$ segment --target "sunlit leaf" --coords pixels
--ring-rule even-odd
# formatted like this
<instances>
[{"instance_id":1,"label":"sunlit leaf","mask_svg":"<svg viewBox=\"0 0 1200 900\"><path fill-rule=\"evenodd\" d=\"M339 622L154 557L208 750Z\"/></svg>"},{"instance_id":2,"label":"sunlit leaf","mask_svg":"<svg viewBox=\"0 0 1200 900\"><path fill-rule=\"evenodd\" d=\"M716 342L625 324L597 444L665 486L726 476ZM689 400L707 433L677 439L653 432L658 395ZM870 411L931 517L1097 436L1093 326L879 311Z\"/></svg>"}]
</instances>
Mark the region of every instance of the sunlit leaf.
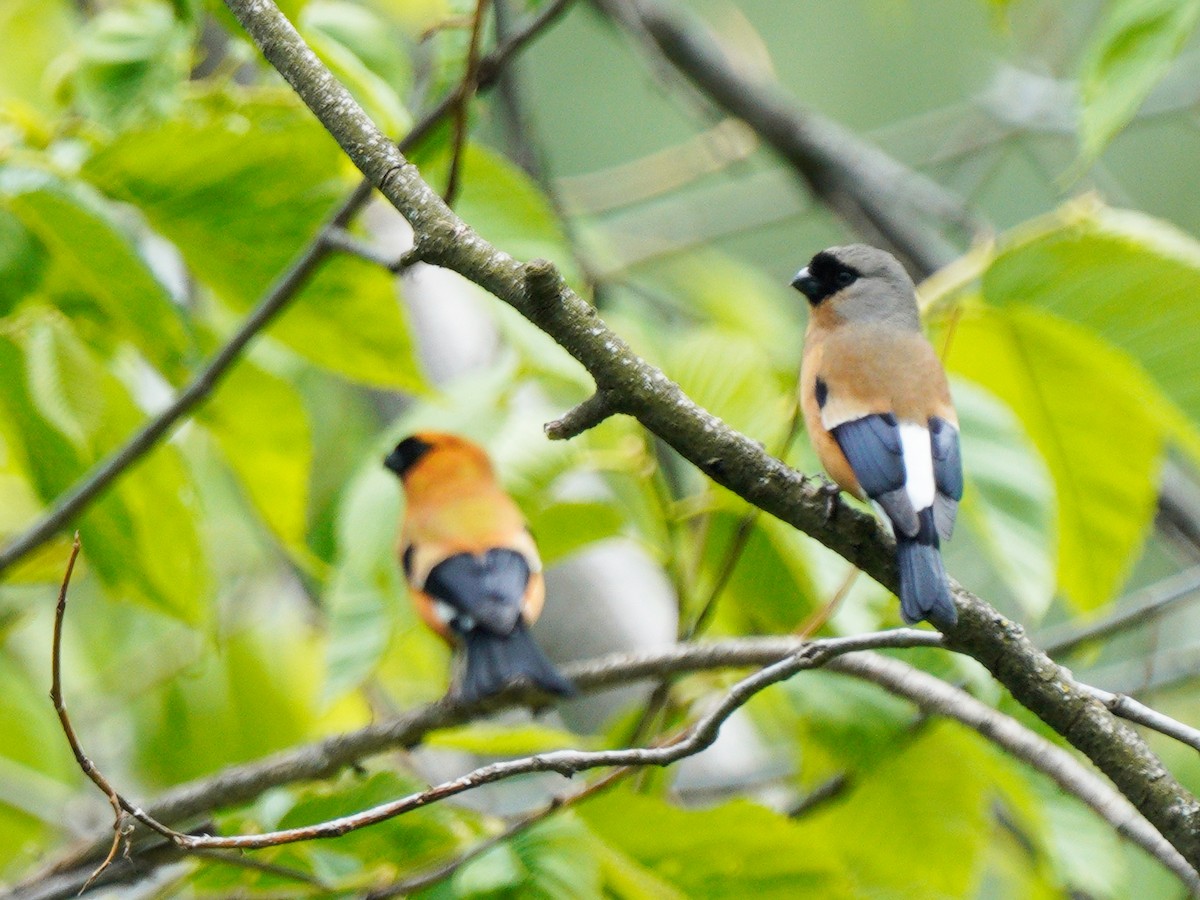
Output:
<instances>
[{"instance_id":1,"label":"sunlit leaf","mask_svg":"<svg viewBox=\"0 0 1200 900\"><path fill-rule=\"evenodd\" d=\"M76 105L87 115L109 126L117 127L170 112L177 105L190 62L191 29L176 19L171 4L158 0L136 0L131 3L102 9L86 23L78 42L78 59L71 81Z\"/></svg>"},{"instance_id":2,"label":"sunlit leaf","mask_svg":"<svg viewBox=\"0 0 1200 900\"><path fill-rule=\"evenodd\" d=\"M580 807L580 817L605 841L690 896L751 896L765 898L793 898L797 896L850 897L849 886L836 860L829 857L820 839L806 838L805 833L782 816L747 801L736 800L706 810L682 810L655 798L624 791L610 791Z\"/></svg>"},{"instance_id":3,"label":"sunlit leaf","mask_svg":"<svg viewBox=\"0 0 1200 900\"><path fill-rule=\"evenodd\" d=\"M1157 492L1157 475L1167 429L1153 402L1147 403L1156 388L1132 360L1078 326L1033 309L1012 305L1002 309L982 308L966 312L959 321L947 362L951 369L982 384L1013 409L1049 468L1057 492L1058 584L1063 593L1080 609L1092 609L1109 602L1122 585L1151 525Z\"/></svg>"},{"instance_id":4,"label":"sunlit leaf","mask_svg":"<svg viewBox=\"0 0 1200 900\"><path fill-rule=\"evenodd\" d=\"M285 542L298 548L304 536L307 512L308 482L312 457L310 428L304 406L293 386L244 360L227 375L221 390L201 410L200 416L217 439L225 456L238 476L244 490L264 519Z\"/></svg>"},{"instance_id":5,"label":"sunlit leaf","mask_svg":"<svg viewBox=\"0 0 1200 900\"><path fill-rule=\"evenodd\" d=\"M42 502L50 503L91 465L125 439L145 418L127 390L55 315L43 311L20 322L15 329L19 342L0 338L0 369L10 375L0 399L0 427ZM199 544L190 484L175 448L161 447L125 474L118 484L85 512L80 522L86 556L115 595L142 601L183 619L199 620L210 574Z\"/></svg>"},{"instance_id":6,"label":"sunlit leaf","mask_svg":"<svg viewBox=\"0 0 1200 900\"><path fill-rule=\"evenodd\" d=\"M1117 0L1108 4L1104 19L1096 29L1084 54L1081 69L1082 123L1082 148L1084 159L1089 161L1098 156L1108 142L1133 116L1145 98L1162 77L1193 31L1200 16L1200 3L1195 0Z\"/></svg>"},{"instance_id":7,"label":"sunlit leaf","mask_svg":"<svg viewBox=\"0 0 1200 900\"><path fill-rule=\"evenodd\" d=\"M73 11L66 0L6 0L0 7L0 46L10 48L0 69L0 101L19 100L45 110L53 107L52 80L47 77L47 71L53 61L70 41Z\"/></svg>"},{"instance_id":8,"label":"sunlit leaf","mask_svg":"<svg viewBox=\"0 0 1200 900\"><path fill-rule=\"evenodd\" d=\"M1200 242L1166 222L1133 211L1112 209L1089 202L1067 207L1044 226L1013 234L984 272L981 287L984 299L993 304L1033 306L1077 322L1131 355L1158 385L1146 391L1143 402L1164 418L1173 440L1200 461L1200 443L1196 423L1200 421L1200 367L1191 337L1200 331L1200 305L1194 301L1200 293ZM1163 394L1190 418L1190 423L1162 404Z\"/></svg>"},{"instance_id":9,"label":"sunlit leaf","mask_svg":"<svg viewBox=\"0 0 1200 900\"><path fill-rule=\"evenodd\" d=\"M181 361L190 343L180 315L169 294L143 261L127 235L116 225L111 211L91 191L33 170L8 169L0 171L0 208L7 209L38 243L69 287L88 296L119 329L118 334L136 344L140 351L168 375L179 375Z\"/></svg>"},{"instance_id":10,"label":"sunlit leaf","mask_svg":"<svg viewBox=\"0 0 1200 900\"><path fill-rule=\"evenodd\" d=\"M764 442L776 442L781 438L789 423L792 404L789 390L781 384L773 372L757 341L745 336L712 328L694 331L672 343L667 370L688 395L700 405L743 433Z\"/></svg>"},{"instance_id":11,"label":"sunlit leaf","mask_svg":"<svg viewBox=\"0 0 1200 900\"><path fill-rule=\"evenodd\" d=\"M188 115L150 130L127 132L89 162L84 174L103 190L138 207L154 229L176 244L192 271L237 311L250 309L309 242L351 185L339 149L305 109L278 93L256 92L251 99L212 97ZM339 254L321 268L268 333L322 367L374 386L413 389L422 384L393 280L386 271L358 259Z\"/></svg>"},{"instance_id":12,"label":"sunlit leaf","mask_svg":"<svg viewBox=\"0 0 1200 900\"><path fill-rule=\"evenodd\" d=\"M953 388L960 425L967 486L960 512L960 523L970 526L995 568L1026 612L1035 618L1043 615L1054 596L1056 541L1053 525L1054 491L1048 472L1011 411L973 384L957 380Z\"/></svg>"}]
</instances>

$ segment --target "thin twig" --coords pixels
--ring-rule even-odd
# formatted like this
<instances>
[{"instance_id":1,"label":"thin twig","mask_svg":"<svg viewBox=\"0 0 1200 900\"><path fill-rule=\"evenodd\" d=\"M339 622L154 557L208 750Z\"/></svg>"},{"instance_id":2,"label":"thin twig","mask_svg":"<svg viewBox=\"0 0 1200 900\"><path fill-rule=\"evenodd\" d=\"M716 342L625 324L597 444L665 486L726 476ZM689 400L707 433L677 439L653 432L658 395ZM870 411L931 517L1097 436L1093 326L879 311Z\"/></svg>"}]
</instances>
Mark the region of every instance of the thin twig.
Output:
<instances>
[{"instance_id":1,"label":"thin twig","mask_svg":"<svg viewBox=\"0 0 1200 900\"><path fill-rule=\"evenodd\" d=\"M448 176L443 198L448 206L452 207L459 191L461 165L468 129L470 101L475 92L477 84L481 36L489 0L477 0L467 53L465 73L460 84L459 93L454 111L452 148Z\"/></svg>"},{"instance_id":2,"label":"thin twig","mask_svg":"<svg viewBox=\"0 0 1200 900\"><path fill-rule=\"evenodd\" d=\"M562 797L556 797L541 809L522 817L498 834L480 842L435 869L368 893L363 900L379 900L406 895L429 888L454 874L460 868L489 850L509 840L546 819L597 795L615 785L636 770L630 767L622 767L612 771L579 790Z\"/></svg>"},{"instance_id":3,"label":"thin twig","mask_svg":"<svg viewBox=\"0 0 1200 900\"><path fill-rule=\"evenodd\" d=\"M1082 646L1152 621L1191 599L1200 591L1200 565L1187 568L1141 590L1122 602L1122 607L1104 619L1081 627L1069 624L1040 632L1037 636L1040 645L1051 655L1068 654Z\"/></svg>"},{"instance_id":4,"label":"thin twig","mask_svg":"<svg viewBox=\"0 0 1200 900\"><path fill-rule=\"evenodd\" d=\"M80 535L76 532L60 589L55 615L52 642L52 682L50 696L64 733L80 769L107 797L114 811L113 838L109 852L85 882L81 892L89 887L115 859L122 839L126 834L127 812L157 831L171 832L126 802L83 751L70 719L62 693L61 668L61 652L62 634L70 582L81 547Z\"/></svg>"},{"instance_id":5,"label":"thin twig","mask_svg":"<svg viewBox=\"0 0 1200 900\"><path fill-rule=\"evenodd\" d=\"M1114 693L1084 684L1084 688L1116 715L1172 738L1200 752L1200 729L1188 725L1149 707L1127 695L1119 693Z\"/></svg>"}]
</instances>

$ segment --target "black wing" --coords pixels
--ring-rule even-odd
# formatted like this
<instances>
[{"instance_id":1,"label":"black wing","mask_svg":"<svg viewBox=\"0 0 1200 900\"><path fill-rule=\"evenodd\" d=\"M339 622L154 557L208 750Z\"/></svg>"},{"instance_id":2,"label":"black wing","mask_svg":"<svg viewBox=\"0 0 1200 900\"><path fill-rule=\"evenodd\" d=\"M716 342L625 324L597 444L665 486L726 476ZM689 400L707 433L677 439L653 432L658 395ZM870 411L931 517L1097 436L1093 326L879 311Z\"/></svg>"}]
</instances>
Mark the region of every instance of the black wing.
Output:
<instances>
[{"instance_id":1,"label":"black wing","mask_svg":"<svg viewBox=\"0 0 1200 900\"><path fill-rule=\"evenodd\" d=\"M517 551L504 548L494 548L483 554L458 554L445 559L431 570L422 588L430 597L448 604L455 612L449 623L457 631L464 633L480 627L499 635L506 635L512 632L521 614L523 599L531 572L526 559Z\"/></svg>"},{"instance_id":2,"label":"black wing","mask_svg":"<svg viewBox=\"0 0 1200 900\"><path fill-rule=\"evenodd\" d=\"M838 425L831 432L867 496L878 503L899 533L913 537L919 529L918 515L905 489L906 473L899 429L895 417L889 413L870 415Z\"/></svg>"},{"instance_id":3,"label":"black wing","mask_svg":"<svg viewBox=\"0 0 1200 900\"><path fill-rule=\"evenodd\" d=\"M948 422L938 417L931 417L929 421L937 496L934 505L935 520L938 533L942 539L948 539L953 531L958 503L963 493L963 473L958 429Z\"/></svg>"}]
</instances>

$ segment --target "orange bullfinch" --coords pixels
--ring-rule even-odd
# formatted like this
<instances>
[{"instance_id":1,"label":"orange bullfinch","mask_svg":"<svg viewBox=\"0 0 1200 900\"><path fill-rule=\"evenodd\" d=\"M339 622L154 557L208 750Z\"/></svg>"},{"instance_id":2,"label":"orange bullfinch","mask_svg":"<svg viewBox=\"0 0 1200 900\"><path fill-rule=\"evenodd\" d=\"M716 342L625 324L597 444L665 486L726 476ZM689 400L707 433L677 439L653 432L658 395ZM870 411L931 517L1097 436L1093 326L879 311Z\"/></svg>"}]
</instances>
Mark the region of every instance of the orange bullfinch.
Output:
<instances>
[{"instance_id":1,"label":"orange bullfinch","mask_svg":"<svg viewBox=\"0 0 1200 900\"><path fill-rule=\"evenodd\" d=\"M888 253L862 244L822 250L793 278L792 285L806 296L811 306L802 362L800 402L809 436L824 468L842 489L873 504L888 520L896 539L902 617L910 624L925 619L941 627L952 627L958 619L939 551L940 541L951 536L963 482L957 418L942 365L921 329L913 282L898 261Z\"/></svg>"},{"instance_id":2,"label":"orange bullfinch","mask_svg":"<svg viewBox=\"0 0 1200 900\"><path fill-rule=\"evenodd\" d=\"M431 629L465 655L465 666L460 666L452 693L466 703L494 694L522 678L549 692L569 696L575 690L544 656L527 629L541 613L545 590L540 557L520 510L499 485L486 452L466 439L445 433L421 432L401 440L383 463L402 481L406 504L397 551L418 614Z\"/></svg>"}]
</instances>

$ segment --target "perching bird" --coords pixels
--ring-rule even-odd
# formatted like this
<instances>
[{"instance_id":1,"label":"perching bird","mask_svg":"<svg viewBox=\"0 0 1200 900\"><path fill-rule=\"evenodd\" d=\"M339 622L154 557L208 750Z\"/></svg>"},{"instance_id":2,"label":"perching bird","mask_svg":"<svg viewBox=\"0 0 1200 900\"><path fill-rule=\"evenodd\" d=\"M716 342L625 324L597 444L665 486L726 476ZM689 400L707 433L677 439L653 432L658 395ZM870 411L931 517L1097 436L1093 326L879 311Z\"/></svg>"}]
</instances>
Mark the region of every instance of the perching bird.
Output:
<instances>
[{"instance_id":1,"label":"perching bird","mask_svg":"<svg viewBox=\"0 0 1200 900\"><path fill-rule=\"evenodd\" d=\"M574 693L573 685L550 664L527 630L542 611L545 584L537 548L518 507L498 484L490 462L483 449L456 435L424 431L401 440L383 463L401 479L407 500L397 551L418 613L429 627L465 655L465 666L460 668L452 693L466 703L494 694L523 677L548 692L566 695Z\"/></svg>"},{"instance_id":2,"label":"perching bird","mask_svg":"<svg viewBox=\"0 0 1200 900\"><path fill-rule=\"evenodd\" d=\"M888 253L862 244L822 250L794 278L791 284L807 297L811 307L802 363L800 401L809 436L826 471L841 488L875 505L890 522L897 544L902 616L908 624L926 619L943 628L958 621L939 550L939 541L950 537L963 485L957 418L942 365L921 329L913 282L898 261Z\"/></svg>"}]
</instances>

